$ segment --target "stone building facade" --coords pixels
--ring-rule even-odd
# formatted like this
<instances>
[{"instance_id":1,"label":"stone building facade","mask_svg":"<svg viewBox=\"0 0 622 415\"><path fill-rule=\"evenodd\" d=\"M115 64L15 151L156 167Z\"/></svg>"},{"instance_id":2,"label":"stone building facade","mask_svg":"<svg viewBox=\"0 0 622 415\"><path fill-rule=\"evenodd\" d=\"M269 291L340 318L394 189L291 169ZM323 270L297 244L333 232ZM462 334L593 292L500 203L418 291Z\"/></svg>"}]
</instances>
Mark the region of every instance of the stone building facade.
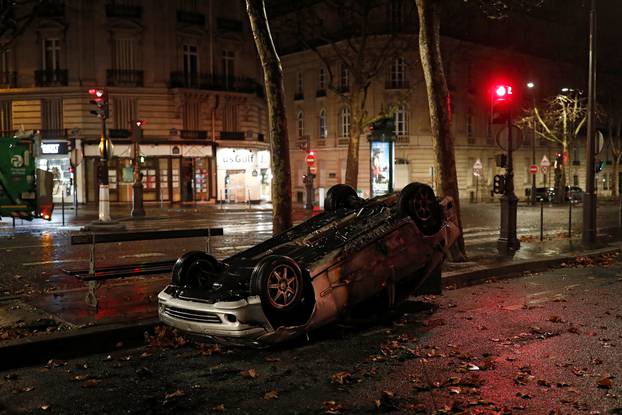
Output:
<instances>
[{"instance_id":1,"label":"stone building facade","mask_svg":"<svg viewBox=\"0 0 622 415\"><path fill-rule=\"evenodd\" d=\"M94 108L88 90L92 88L105 89L109 98L108 132L114 145L113 156L109 163L111 201L131 201L131 138L126 135L133 120L145 120L140 152L146 201L173 202L270 200L270 147L266 139L267 115L257 56L242 1L225 2L214 0L131 0L117 1L47 0L32 23L0 57L2 81L0 92L0 128L5 136L19 129L40 130L43 144L38 166L55 172L58 198L62 187L69 201L75 188L79 202L97 202L100 120L89 112ZM68 141L78 149L74 186L67 145Z\"/></svg>"}]
</instances>

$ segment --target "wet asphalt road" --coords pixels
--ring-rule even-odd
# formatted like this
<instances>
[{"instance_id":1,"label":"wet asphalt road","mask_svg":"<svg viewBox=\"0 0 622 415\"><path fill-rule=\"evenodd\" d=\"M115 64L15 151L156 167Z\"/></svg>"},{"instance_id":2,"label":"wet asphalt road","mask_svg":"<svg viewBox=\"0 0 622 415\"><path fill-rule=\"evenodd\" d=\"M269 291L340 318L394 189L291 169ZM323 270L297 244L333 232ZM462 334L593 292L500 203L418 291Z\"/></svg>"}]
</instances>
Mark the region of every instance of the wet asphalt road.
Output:
<instances>
[{"instance_id":1,"label":"wet asphalt road","mask_svg":"<svg viewBox=\"0 0 622 415\"><path fill-rule=\"evenodd\" d=\"M622 414L622 310L619 299L622 292L622 264L608 257L599 264L568 268L444 292L444 296L423 298L403 304L401 312L388 321L348 327L334 326L312 333L310 337L276 349L252 350L192 344L165 332L143 347L66 361L51 361L46 365L0 372L0 413L116 414L199 413L269 414L370 413L389 411L396 413L553 414Z\"/></svg>"}]
</instances>

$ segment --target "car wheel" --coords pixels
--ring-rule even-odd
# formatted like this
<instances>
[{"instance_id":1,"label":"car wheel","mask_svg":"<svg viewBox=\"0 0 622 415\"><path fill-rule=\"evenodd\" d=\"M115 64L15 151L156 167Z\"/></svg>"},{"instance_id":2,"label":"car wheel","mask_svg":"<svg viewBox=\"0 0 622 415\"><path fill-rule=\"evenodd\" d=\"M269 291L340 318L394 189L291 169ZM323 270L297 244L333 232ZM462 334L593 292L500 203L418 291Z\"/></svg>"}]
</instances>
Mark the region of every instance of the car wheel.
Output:
<instances>
[{"instance_id":1,"label":"car wheel","mask_svg":"<svg viewBox=\"0 0 622 415\"><path fill-rule=\"evenodd\" d=\"M281 326L302 325L309 319L313 303L313 290L310 283L306 281L298 264L292 259L286 256L272 255L263 259L256 267L251 278L251 293L260 297L264 311L270 322L276 328Z\"/></svg>"},{"instance_id":2,"label":"car wheel","mask_svg":"<svg viewBox=\"0 0 622 415\"><path fill-rule=\"evenodd\" d=\"M425 235L431 235L439 231L442 224L442 211L431 187L425 184L416 182L408 185L402 189L398 198L398 205L399 211L402 216L410 216L417 226L420 231Z\"/></svg>"},{"instance_id":3,"label":"car wheel","mask_svg":"<svg viewBox=\"0 0 622 415\"><path fill-rule=\"evenodd\" d=\"M217 259L203 251L190 251L178 258L173 267L172 274L172 284L180 286L186 286L190 288L194 288L207 289L211 284L211 279L209 276L222 271L222 265Z\"/></svg>"},{"instance_id":4,"label":"car wheel","mask_svg":"<svg viewBox=\"0 0 622 415\"><path fill-rule=\"evenodd\" d=\"M355 207L359 199L355 189L348 185L344 184L338 184L331 187L327 192L324 203L324 209L329 212L333 212L341 208L345 208L350 209Z\"/></svg>"}]
</instances>

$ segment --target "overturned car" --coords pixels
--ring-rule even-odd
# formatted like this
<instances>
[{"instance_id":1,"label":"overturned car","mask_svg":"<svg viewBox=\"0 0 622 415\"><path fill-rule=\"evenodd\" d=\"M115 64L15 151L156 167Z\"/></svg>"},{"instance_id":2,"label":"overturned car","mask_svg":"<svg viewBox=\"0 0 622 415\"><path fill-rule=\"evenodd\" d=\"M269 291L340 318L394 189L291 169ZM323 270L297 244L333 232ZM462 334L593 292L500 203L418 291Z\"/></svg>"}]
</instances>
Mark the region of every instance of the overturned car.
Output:
<instances>
[{"instance_id":1,"label":"overturned car","mask_svg":"<svg viewBox=\"0 0 622 415\"><path fill-rule=\"evenodd\" d=\"M172 273L172 283L159 293L159 318L165 323L186 332L231 344L260 346L277 343L346 317L357 310L388 309L411 294L441 293L440 272L446 249L457 239L459 232L453 201L449 197L439 202L430 186L420 183L411 183L399 192L366 200L359 198L352 187L345 185L334 185L327 193L324 212L266 241L221 261L201 251L187 252L177 260Z\"/></svg>"}]
</instances>

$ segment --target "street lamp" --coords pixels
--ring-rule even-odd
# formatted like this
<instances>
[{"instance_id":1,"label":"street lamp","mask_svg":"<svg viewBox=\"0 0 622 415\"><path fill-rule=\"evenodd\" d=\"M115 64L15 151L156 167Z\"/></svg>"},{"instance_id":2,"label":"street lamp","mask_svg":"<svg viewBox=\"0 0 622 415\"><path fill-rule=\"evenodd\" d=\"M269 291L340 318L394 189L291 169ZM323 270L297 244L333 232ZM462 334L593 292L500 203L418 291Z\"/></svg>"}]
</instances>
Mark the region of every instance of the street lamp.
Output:
<instances>
[{"instance_id":1,"label":"street lamp","mask_svg":"<svg viewBox=\"0 0 622 415\"><path fill-rule=\"evenodd\" d=\"M533 117L532 124L532 165L536 165L535 151L536 131L536 107L535 92L534 90L535 86L535 82L530 81L526 85L531 94L532 100ZM536 201L536 174L532 174L532 182L530 198L530 202L533 206Z\"/></svg>"}]
</instances>

